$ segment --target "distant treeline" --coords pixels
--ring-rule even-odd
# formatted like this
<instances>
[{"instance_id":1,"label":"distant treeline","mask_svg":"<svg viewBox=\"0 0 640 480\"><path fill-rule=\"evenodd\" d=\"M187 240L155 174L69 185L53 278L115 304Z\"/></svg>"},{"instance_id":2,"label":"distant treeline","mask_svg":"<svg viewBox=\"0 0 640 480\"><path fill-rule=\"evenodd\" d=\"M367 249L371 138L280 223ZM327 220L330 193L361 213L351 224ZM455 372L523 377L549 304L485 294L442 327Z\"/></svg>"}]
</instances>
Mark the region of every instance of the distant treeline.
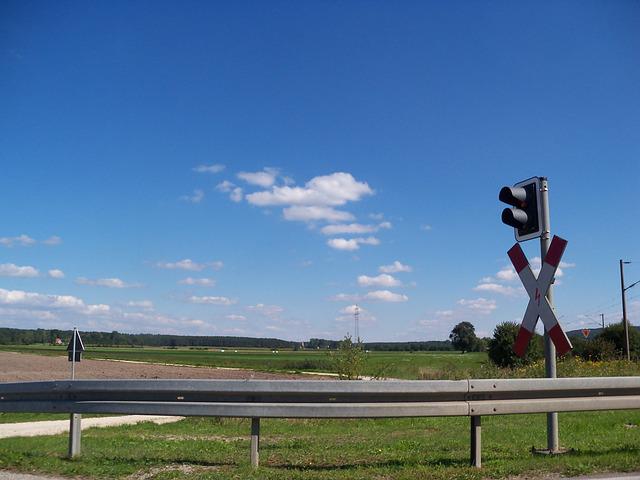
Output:
<instances>
[{"instance_id":1,"label":"distant treeline","mask_svg":"<svg viewBox=\"0 0 640 480\"><path fill-rule=\"evenodd\" d=\"M302 348L309 349L336 349L339 345L340 341L313 338L303 343L271 338L262 338L227 336L192 336L149 334L128 334L115 331L109 332L80 332L85 345L103 346L198 347L216 347L263 348L280 349L291 348L297 350ZM56 338L60 338L66 347L73 333L69 330L50 329L28 329L0 328L0 345L20 344L24 345L35 344L55 344ZM433 351L452 350L451 341L421 341L419 342L380 342L364 343L364 348L368 350L401 351Z\"/></svg>"},{"instance_id":2,"label":"distant treeline","mask_svg":"<svg viewBox=\"0 0 640 480\"><path fill-rule=\"evenodd\" d=\"M116 332L90 332L80 331L84 345L105 346L143 346L194 347L242 347L265 348L292 348L299 343L272 338L261 338L222 336L189 336L150 334L131 334ZM53 343L60 337L65 345L69 342L72 332L68 330L26 329L0 328L0 344L18 344Z\"/></svg>"}]
</instances>

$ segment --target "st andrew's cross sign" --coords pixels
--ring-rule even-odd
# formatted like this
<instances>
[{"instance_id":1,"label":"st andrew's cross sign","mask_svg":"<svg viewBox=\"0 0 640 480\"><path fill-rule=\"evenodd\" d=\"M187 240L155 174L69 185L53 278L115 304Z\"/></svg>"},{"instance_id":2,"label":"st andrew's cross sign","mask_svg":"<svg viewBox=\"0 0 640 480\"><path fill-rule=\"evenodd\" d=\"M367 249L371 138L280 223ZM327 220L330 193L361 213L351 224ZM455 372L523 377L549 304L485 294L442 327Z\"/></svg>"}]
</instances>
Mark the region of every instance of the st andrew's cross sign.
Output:
<instances>
[{"instance_id":1,"label":"st andrew's cross sign","mask_svg":"<svg viewBox=\"0 0 640 480\"><path fill-rule=\"evenodd\" d=\"M546 296L567 244L567 241L557 236L554 236L543 262L541 270L537 278L535 276L518 242L507 253L530 298L514 347L514 352L521 357L525 354L529 341L533 335L538 318L542 320L547 331L557 350L558 354L563 355L572 349L571 343L558 322L554 311L547 300Z\"/></svg>"}]
</instances>

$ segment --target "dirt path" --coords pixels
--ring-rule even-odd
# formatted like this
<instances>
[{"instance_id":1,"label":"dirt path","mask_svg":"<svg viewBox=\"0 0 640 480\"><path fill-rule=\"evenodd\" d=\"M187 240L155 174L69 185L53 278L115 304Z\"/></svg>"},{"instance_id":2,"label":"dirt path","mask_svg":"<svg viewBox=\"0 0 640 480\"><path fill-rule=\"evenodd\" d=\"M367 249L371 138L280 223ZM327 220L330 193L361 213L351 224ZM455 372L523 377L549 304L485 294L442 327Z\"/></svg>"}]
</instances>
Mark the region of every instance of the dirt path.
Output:
<instances>
[{"instance_id":1,"label":"dirt path","mask_svg":"<svg viewBox=\"0 0 640 480\"><path fill-rule=\"evenodd\" d=\"M83 359L76 367L76 379L184 379L308 379L314 377L304 375L256 372L249 370L202 367L176 366L101 360ZM70 379L70 367L66 356L48 356L9 352L0 352L0 382Z\"/></svg>"}]
</instances>

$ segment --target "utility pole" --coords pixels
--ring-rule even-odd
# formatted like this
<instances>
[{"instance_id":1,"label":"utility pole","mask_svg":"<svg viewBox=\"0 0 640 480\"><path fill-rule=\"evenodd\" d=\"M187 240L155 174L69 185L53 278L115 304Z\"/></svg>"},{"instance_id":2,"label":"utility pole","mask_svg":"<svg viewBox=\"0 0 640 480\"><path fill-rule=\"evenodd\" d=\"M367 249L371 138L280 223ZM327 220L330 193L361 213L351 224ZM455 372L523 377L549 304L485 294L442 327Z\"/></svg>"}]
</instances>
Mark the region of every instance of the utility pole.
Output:
<instances>
[{"instance_id":1,"label":"utility pole","mask_svg":"<svg viewBox=\"0 0 640 480\"><path fill-rule=\"evenodd\" d=\"M548 196L548 181L546 177L540 177L541 222L540 250L541 248L541 261L543 263L551 242L551 235L550 218ZM545 373L547 378L556 378L556 349L545 327L544 340L545 364ZM549 412L547 415L547 447L550 453L555 453L559 451L558 420L558 412ZM546 296L552 309L554 308L553 299L553 286L550 285Z\"/></svg>"},{"instance_id":2,"label":"utility pole","mask_svg":"<svg viewBox=\"0 0 640 480\"><path fill-rule=\"evenodd\" d=\"M354 314L354 334L355 338L354 339L355 342L359 342L359 310L360 310L358 305L355 305Z\"/></svg>"},{"instance_id":3,"label":"utility pole","mask_svg":"<svg viewBox=\"0 0 640 480\"><path fill-rule=\"evenodd\" d=\"M621 285L622 305L622 309L624 330L625 336L625 351L628 362L630 360L629 332L628 323L626 309L626 299L624 283L624 269L623 265L631 262L626 262L621 259L619 260L620 274Z\"/></svg>"},{"instance_id":4,"label":"utility pole","mask_svg":"<svg viewBox=\"0 0 640 480\"><path fill-rule=\"evenodd\" d=\"M602 327L604 330L605 326L605 317L604 313L601 313L600 315L601 317L602 323Z\"/></svg>"}]
</instances>

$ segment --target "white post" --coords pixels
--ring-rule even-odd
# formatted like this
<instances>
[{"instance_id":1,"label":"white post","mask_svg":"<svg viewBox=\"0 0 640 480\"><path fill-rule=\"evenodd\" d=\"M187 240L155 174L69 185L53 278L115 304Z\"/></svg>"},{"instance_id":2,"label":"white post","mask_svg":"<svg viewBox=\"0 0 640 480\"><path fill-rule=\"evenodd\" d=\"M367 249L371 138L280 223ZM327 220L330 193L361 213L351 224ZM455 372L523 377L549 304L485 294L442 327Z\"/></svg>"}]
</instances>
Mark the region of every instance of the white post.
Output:
<instances>
[{"instance_id":1,"label":"white post","mask_svg":"<svg viewBox=\"0 0 640 480\"><path fill-rule=\"evenodd\" d=\"M81 414L77 414L71 413L70 418L69 448L68 454L69 458L74 458L79 456L81 452ZM74 327L72 335L72 362L71 379L75 381L75 369L76 347L76 343L77 327Z\"/></svg>"}]
</instances>

